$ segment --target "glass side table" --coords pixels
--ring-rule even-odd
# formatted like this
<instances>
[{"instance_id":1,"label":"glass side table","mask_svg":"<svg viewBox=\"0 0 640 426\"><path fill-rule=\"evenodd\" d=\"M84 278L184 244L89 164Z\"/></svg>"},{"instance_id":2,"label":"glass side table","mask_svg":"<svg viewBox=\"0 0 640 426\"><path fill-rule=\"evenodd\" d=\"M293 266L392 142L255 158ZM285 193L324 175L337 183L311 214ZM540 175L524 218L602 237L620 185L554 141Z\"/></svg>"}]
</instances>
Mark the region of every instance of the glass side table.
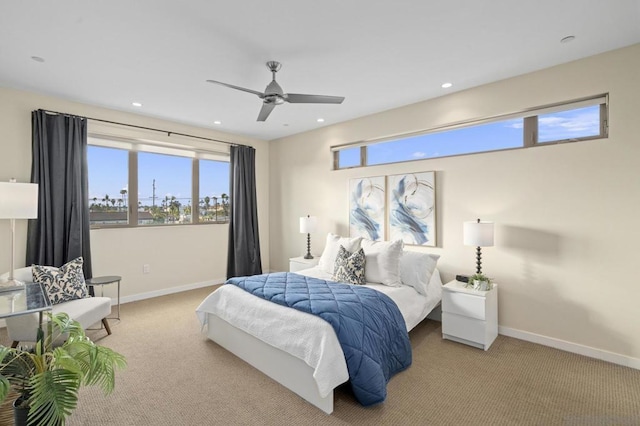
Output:
<instances>
[{"instance_id":1,"label":"glass side table","mask_svg":"<svg viewBox=\"0 0 640 426\"><path fill-rule=\"evenodd\" d=\"M86 280L86 285L92 287L101 286L101 296L104 297L104 286L110 284L117 283L117 315L116 319L120 320L120 288L121 276L102 276L98 277L94 277Z\"/></svg>"},{"instance_id":2,"label":"glass side table","mask_svg":"<svg viewBox=\"0 0 640 426\"><path fill-rule=\"evenodd\" d=\"M29 314L34 313L38 313L39 327L42 331L43 316L43 312L51 309L51 304L47 294L41 283L36 283L28 282L23 285L4 287L0 287L0 318L4 318Z\"/></svg>"}]
</instances>

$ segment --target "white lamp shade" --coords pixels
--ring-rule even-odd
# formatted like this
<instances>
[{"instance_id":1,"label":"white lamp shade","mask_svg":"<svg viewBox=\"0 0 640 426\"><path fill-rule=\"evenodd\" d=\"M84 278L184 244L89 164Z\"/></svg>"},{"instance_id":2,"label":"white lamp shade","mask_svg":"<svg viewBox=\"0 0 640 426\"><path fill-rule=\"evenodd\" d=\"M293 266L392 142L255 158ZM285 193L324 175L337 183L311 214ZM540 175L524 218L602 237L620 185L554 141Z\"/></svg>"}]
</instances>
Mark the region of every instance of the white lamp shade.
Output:
<instances>
[{"instance_id":1,"label":"white lamp shade","mask_svg":"<svg viewBox=\"0 0 640 426\"><path fill-rule=\"evenodd\" d=\"M484 222L470 221L468 222L464 222L463 235L464 233L464 245L480 247L488 247L494 245L494 222Z\"/></svg>"},{"instance_id":2,"label":"white lamp shade","mask_svg":"<svg viewBox=\"0 0 640 426\"><path fill-rule=\"evenodd\" d=\"M306 234L314 232L316 228L317 222L317 218L314 216L308 216L306 217L300 217L300 233Z\"/></svg>"},{"instance_id":3,"label":"white lamp shade","mask_svg":"<svg viewBox=\"0 0 640 426\"><path fill-rule=\"evenodd\" d=\"M0 219L24 219L37 218L38 212L38 184L9 182L0 182Z\"/></svg>"}]
</instances>

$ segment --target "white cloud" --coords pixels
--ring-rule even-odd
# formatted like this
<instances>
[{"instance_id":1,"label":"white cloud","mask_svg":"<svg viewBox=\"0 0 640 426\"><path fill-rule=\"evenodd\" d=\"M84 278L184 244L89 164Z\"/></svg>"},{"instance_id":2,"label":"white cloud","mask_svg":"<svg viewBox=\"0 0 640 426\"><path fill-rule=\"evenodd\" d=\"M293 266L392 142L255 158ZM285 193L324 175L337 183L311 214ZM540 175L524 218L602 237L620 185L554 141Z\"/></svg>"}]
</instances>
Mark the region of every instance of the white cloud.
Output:
<instances>
[{"instance_id":1,"label":"white cloud","mask_svg":"<svg viewBox=\"0 0 640 426\"><path fill-rule=\"evenodd\" d=\"M414 152L412 155L413 158L422 158L426 157L427 154L423 152L417 151L419 152Z\"/></svg>"},{"instance_id":2,"label":"white cloud","mask_svg":"<svg viewBox=\"0 0 640 426\"><path fill-rule=\"evenodd\" d=\"M592 111L584 113L578 114L571 116L548 116L539 118L539 124L540 138L544 140L557 140L575 137L594 135L599 133L600 120L598 111Z\"/></svg>"}]
</instances>

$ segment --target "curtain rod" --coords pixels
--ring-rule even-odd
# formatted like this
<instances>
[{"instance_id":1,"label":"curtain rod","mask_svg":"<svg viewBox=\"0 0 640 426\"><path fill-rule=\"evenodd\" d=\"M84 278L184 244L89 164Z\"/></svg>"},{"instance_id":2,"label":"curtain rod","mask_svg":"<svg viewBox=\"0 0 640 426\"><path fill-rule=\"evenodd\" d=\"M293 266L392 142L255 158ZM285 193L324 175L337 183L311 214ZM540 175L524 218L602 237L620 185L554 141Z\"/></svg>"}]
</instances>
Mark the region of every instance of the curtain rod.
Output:
<instances>
[{"instance_id":1,"label":"curtain rod","mask_svg":"<svg viewBox=\"0 0 640 426\"><path fill-rule=\"evenodd\" d=\"M175 135L204 140L227 144L228 145L234 146L251 147L248 145L240 144L216 139L186 134L148 127L130 124L95 118L76 115L75 114L65 113L43 109L42 111L44 111L48 113L81 118L94 121L125 126L140 129L154 131L158 132L165 133L170 137L172 134Z\"/></svg>"}]
</instances>

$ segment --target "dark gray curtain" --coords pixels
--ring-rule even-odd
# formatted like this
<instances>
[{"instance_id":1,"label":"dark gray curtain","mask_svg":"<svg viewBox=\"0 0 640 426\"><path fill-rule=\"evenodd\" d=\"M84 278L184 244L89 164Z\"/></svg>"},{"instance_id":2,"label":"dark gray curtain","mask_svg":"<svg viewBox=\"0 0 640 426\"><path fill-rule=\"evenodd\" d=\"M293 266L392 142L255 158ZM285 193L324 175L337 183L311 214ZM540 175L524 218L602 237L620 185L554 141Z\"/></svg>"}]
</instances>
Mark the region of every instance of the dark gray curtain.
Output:
<instances>
[{"instance_id":1,"label":"dark gray curtain","mask_svg":"<svg viewBox=\"0 0 640 426\"><path fill-rule=\"evenodd\" d=\"M92 278L90 244L90 234L87 159L87 120L81 117L48 113L42 110L32 111L32 160L31 183L39 183L38 219L29 221L28 232L26 265L34 264L54 266L58 267L79 256L83 257L85 278Z\"/></svg>"},{"instance_id":2,"label":"dark gray curtain","mask_svg":"<svg viewBox=\"0 0 640 426\"><path fill-rule=\"evenodd\" d=\"M232 146L230 152L230 194L229 231L227 277L254 275L262 273L259 241L255 177L255 148L243 146Z\"/></svg>"}]
</instances>

